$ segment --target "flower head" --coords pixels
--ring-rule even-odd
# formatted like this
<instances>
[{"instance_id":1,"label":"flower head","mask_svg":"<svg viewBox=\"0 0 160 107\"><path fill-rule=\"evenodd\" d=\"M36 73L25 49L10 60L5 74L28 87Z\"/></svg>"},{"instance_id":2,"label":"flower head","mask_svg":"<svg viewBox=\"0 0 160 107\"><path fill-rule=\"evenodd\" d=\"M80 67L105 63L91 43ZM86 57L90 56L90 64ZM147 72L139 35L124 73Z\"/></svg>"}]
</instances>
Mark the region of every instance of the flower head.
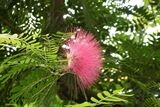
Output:
<instances>
[{"instance_id":1,"label":"flower head","mask_svg":"<svg viewBox=\"0 0 160 107\"><path fill-rule=\"evenodd\" d=\"M102 55L100 45L94 37L93 34L90 33L84 30L80 29L78 29L70 39L68 39L63 47L68 60L68 67L71 73L73 73L77 76L84 87L86 88L90 86L95 83L99 76L101 67L102 67Z\"/></svg>"}]
</instances>

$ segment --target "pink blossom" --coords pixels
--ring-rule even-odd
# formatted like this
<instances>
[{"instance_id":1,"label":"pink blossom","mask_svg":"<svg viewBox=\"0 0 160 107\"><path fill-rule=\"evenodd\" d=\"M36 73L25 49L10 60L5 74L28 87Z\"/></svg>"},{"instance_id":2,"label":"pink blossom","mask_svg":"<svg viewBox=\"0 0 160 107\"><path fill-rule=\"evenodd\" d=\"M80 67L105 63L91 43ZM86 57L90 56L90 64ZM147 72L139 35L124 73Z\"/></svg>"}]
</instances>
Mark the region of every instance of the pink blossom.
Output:
<instances>
[{"instance_id":1,"label":"pink blossom","mask_svg":"<svg viewBox=\"0 0 160 107\"><path fill-rule=\"evenodd\" d=\"M65 46L64 44L65 49L65 53L67 57L68 61L68 69L69 69L71 73L73 73L79 77L80 81L85 88L87 88L94 84L98 78L100 73L100 70L102 66L102 54L99 42L94 38L94 35L84 30L80 29L78 29L71 38L67 40Z\"/></svg>"}]
</instances>

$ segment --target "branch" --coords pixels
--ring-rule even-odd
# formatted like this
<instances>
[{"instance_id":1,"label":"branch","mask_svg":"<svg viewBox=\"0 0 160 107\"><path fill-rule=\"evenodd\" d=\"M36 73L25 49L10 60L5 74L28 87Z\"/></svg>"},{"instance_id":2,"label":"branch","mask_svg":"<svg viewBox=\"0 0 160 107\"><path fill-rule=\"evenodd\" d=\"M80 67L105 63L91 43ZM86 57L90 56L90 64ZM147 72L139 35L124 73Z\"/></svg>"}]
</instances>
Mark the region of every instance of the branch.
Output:
<instances>
[{"instance_id":1,"label":"branch","mask_svg":"<svg viewBox=\"0 0 160 107\"><path fill-rule=\"evenodd\" d=\"M23 32L18 28L13 25L13 23L12 23L6 19L2 16L0 16L0 21L5 25L9 27L13 33L19 34Z\"/></svg>"},{"instance_id":2,"label":"branch","mask_svg":"<svg viewBox=\"0 0 160 107\"><path fill-rule=\"evenodd\" d=\"M48 17L46 22L46 26L43 32L41 33L47 34L47 33L51 34L56 32L57 31L62 31L65 26L64 23L63 17L65 4L64 5L64 0L51 0L51 5L49 13L49 17Z\"/></svg>"}]
</instances>

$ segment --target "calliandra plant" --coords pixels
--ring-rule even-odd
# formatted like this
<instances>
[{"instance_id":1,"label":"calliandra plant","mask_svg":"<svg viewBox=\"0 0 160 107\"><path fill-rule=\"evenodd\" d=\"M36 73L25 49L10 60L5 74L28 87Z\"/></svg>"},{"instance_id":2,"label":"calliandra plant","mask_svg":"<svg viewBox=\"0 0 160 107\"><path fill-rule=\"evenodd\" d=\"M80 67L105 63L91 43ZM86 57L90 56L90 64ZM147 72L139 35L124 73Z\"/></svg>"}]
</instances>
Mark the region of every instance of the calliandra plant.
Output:
<instances>
[{"instance_id":1,"label":"calliandra plant","mask_svg":"<svg viewBox=\"0 0 160 107\"><path fill-rule=\"evenodd\" d=\"M99 43L95 38L93 34L86 31L82 29L77 29L69 39L67 39L62 47L63 49L63 51L66 57L68 62L67 69L65 72L72 74L73 74L76 79L72 79L68 84L74 84L73 82L77 83L73 86L77 89L80 87L81 87L81 91L84 90L85 90L92 86L96 82L99 77L101 68L102 68L102 50ZM64 84L60 86L64 87L66 86L65 90L67 91L68 87L72 88L72 93L74 89L68 85ZM67 80L59 80L63 82ZM65 78L67 77L62 77ZM68 92L64 93L65 94ZM77 85L78 83L78 87Z\"/></svg>"}]
</instances>

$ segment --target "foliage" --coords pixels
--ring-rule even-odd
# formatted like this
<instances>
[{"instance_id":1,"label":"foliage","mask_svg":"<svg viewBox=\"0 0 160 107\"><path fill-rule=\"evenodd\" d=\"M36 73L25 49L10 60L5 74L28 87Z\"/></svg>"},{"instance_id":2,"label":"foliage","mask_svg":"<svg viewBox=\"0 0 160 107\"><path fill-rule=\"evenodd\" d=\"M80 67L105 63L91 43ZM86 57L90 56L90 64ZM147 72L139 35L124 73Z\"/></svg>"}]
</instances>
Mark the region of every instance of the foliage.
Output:
<instances>
[{"instance_id":1,"label":"foliage","mask_svg":"<svg viewBox=\"0 0 160 107\"><path fill-rule=\"evenodd\" d=\"M135 5L127 4L130 0L44 0L1 0L0 3L0 106L10 106L10 105L30 107L35 106L48 107L57 106L63 107L64 105L81 106L92 106L104 104L106 106L145 107L159 107L160 105L159 101L160 79L159 81L160 73L160 35L158 26L160 22L160 0L142 0L144 4L139 6ZM92 96L91 101L87 101L83 103L78 104L70 99L62 100L58 95L58 81L64 73L65 67L68 64L61 51L61 47L65 40L72 35L71 31L77 27L81 27L93 33L100 43L103 49L104 63L100 79L90 90L94 90L97 94L97 96ZM157 29L157 31L147 33L150 29L152 30ZM122 88L124 93L125 94L119 94ZM133 96L124 96L129 94L133 94Z\"/></svg>"},{"instance_id":2,"label":"foliage","mask_svg":"<svg viewBox=\"0 0 160 107\"><path fill-rule=\"evenodd\" d=\"M59 71L58 70L64 61L59 60L61 59L55 59L57 58L57 54L58 48L54 42L53 40L48 40L47 42L49 46L47 48L46 44L41 44L34 39L30 38L32 36L24 36L26 37L21 36L17 38L13 38L12 35L7 35L10 37L3 39L4 33L1 38L1 43L0 43L3 47L2 48L6 46L5 44L6 44L10 45L13 49L15 46L18 52L18 53L14 55L7 56L7 58L5 58L1 64L0 72L2 77L1 76L0 82L1 80L1 90L5 89L7 84L9 84L11 88L9 94L12 95L9 99L5 99L3 100L8 100L12 103L16 102L21 104L22 103L26 104L27 103L36 101L40 103L37 103L43 105L43 103L47 103L49 100L50 102L49 98L53 98L56 96L48 97L50 96L55 92L50 90L56 90L52 88L54 88L56 83L55 82L59 76L58 77L59 74L55 72L55 70Z\"/></svg>"},{"instance_id":3,"label":"foliage","mask_svg":"<svg viewBox=\"0 0 160 107\"><path fill-rule=\"evenodd\" d=\"M112 94L107 91L103 91L102 93L98 93L97 95L98 99L93 97L91 97L91 101L93 102L85 102L81 104L71 105L71 107L86 107L90 106L105 105L110 106L118 104L121 104L122 102L124 103L128 103L128 101L124 98L120 98L123 97L128 97L133 95L129 94L126 94L122 93L123 89L119 89L121 90L114 90L113 93L114 94Z\"/></svg>"}]
</instances>

